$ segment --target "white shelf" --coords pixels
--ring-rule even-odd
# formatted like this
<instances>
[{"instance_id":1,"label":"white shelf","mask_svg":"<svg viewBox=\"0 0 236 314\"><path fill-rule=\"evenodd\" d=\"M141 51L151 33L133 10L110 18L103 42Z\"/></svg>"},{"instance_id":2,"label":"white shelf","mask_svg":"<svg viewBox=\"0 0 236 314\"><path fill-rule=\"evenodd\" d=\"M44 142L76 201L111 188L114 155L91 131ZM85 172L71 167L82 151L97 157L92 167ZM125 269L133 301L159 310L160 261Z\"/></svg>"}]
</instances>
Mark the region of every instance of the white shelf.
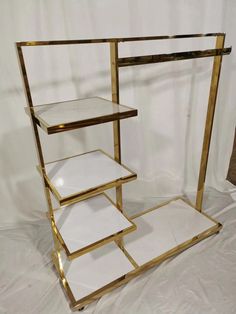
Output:
<instances>
[{"instance_id":1,"label":"white shelf","mask_svg":"<svg viewBox=\"0 0 236 314\"><path fill-rule=\"evenodd\" d=\"M51 134L55 133L98 124L126 118L132 117L137 115L137 110L123 105L118 104L100 97L93 97L89 98L79 99L69 101L35 106L31 108L26 108L27 114L30 114L30 109L36 122L46 133Z\"/></svg>"},{"instance_id":2,"label":"white shelf","mask_svg":"<svg viewBox=\"0 0 236 314\"><path fill-rule=\"evenodd\" d=\"M136 178L136 174L124 166L116 162L116 161L100 150L94 151L72 157L45 164L46 178L51 190L54 194L61 205L66 205L76 201L81 200L122 183L130 181Z\"/></svg>"},{"instance_id":3,"label":"white shelf","mask_svg":"<svg viewBox=\"0 0 236 314\"><path fill-rule=\"evenodd\" d=\"M65 255L62 255L65 275L69 286L76 301L78 301L110 283L123 276L134 269L133 265L129 261L120 249L115 243L109 243L104 246L97 249L91 252L71 261L67 260Z\"/></svg>"},{"instance_id":4,"label":"white shelf","mask_svg":"<svg viewBox=\"0 0 236 314\"><path fill-rule=\"evenodd\" d=\"M161 207L146 213L132 220L137 225L137 230L124 237L125 248L135 261L140 266L163 254L198 235L203 232L217 225L218 224L199 212L188 204L181 200L175 200Z\"/></svg>"},{"instance_id":5,"label":"white shelf","mask_svg":"<svg viewBox=\"0 0 236 314\"><path fill-rule=\"evenodd\" d=\"M74 258L86 253L91 250L108 242L110 242L136 229L135 225L126 218L110 201L103 193L99 195L69 206L64 207L54 211L54 215L56 227L61 237L60 237L68 257Z\"/></svg>"}]
</instances>

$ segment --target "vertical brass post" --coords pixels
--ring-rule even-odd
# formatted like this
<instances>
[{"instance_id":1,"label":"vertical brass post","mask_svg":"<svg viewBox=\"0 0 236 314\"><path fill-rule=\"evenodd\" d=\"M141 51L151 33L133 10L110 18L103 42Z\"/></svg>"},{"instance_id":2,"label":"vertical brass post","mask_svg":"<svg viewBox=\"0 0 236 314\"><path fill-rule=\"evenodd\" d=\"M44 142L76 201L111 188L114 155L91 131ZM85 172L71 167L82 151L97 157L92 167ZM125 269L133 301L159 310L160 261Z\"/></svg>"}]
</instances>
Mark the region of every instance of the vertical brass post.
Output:
<instances>
[{"instance_id":1,"label":"vertical brass post","mask_svg":"<svg viewBox=\"0 0 236 314\"><path fill-rule=\"evenodd\" d=\"M196 209L201 212L202 210L203 195L206 176L207 167L210 147L211 138L212 134L213 123L215 111L218 88L222 61L222 55L214 56L214 60L212 73L210 90L208 102L208 106L206 118L204 135L199 173L197 193L196 200ZM225 34L217 35L216 42L216 49L222 49L224 46L225 38Z\"/></svg>"},{"instance_id":2,"label":"vertical brass post","mask_svg":"<svg viewBox=\"0 0 236 314\"><path fill-rule=\"evenodd\" d=\"M49 188L46 180L44 174L45 176L45 165L40 138L37 126L35 122L31 111L30 110L31 114L30 117L33 130L37 154L39 163L42 170L42 175L44 190L47 202L49 215L50 215L50 223L51 225L53 238L56 252L58 253L60 249L59 244L59 242L53 230L53 226L55 225L53 210L51 198ZM24 58L22 48L19 46L17 46L17 50L20 67L23 80L24 84L24 89L28 106L31 108L33 107L33 103L28 79L27 74Z\"/></svg>"},{"instance_id":3,"label":"vertical brass post","mask_svg":"<svg viewBox=\"0 0 236 314\"><path fill-rule=\"evenodd\" d=\"M116 103L119 103L119 79L118 64L117 59L118 61L118 43L116 42L111 42L110 45L110 50L111 72L111 79L112 97L112 101ZM121 121L117 120L113 122L113 126L114 146L114 157L117 162L121 163L121 151L120 130L120 122ZM120 184L116 189L116 203L117 207L121 212L122 210L122 187Z\"/></svg>"},{"instance_id":4,"label":"vertical brass post","mask_svg":"<svg viewBox=\"0 0 236 314\"><path fill-rule=\"evenodd\" d=\"M116 42L110 42L110 51L111 73L111 83L112 97L112 101L116 103L119 103L119 78L118 57L118 43ZM113 122L113 127L114 149L114 157L117 162L121 163L121 150L120 129L120 120L117 120ZM118 209L122 212L123 211L122 196L122 185L120 185L116 187L116 205ZM116 241L119 247L123 250L124 250L124 248L123 239L121 239Z\"/></svg>"}]
</instances>

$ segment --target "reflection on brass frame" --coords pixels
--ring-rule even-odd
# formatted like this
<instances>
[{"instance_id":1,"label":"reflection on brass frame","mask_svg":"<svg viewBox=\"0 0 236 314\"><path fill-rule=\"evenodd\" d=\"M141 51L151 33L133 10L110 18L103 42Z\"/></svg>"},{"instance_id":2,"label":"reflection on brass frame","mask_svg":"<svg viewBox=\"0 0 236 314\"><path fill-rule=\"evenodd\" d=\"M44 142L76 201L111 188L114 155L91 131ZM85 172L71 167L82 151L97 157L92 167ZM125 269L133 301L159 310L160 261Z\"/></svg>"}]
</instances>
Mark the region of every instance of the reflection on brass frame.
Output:
<instances>
[{"instance_id":1,"label":"reflection on brass frame","mask_svg":"<svg viewBox=\"0 0 236 314\"><path fill-rule=\"evenodd\" d=\"M194 34L167 36L159 36L120 38L92 39L41 41L36 41L20 42L16 43L17 50L29 109L28 114L30 115L38 154L39 166L42 176L46 198L48 203L49 215L51 223L55 249L53 253L53 262L60 275L62 283L73 309L79 309L113 289L127 282L144 271L160 263L166 259L180 252L213 234L218 232L221 229L222 225L204 213L201 213L216 223L215 226L201 233L192 239L182 244L141 266L136 263L125 249L123 242L118 236L115 241L136 269L80 300L75 300L70 288L65 277L61 257L61 249L65 248L64 243L57 231L53 211L50 193L50 189L60 200L60 196L55 193L45 171L45 165L43 155L37 124L45 129L48 126L43 126L35 117L32 109L33 105L30 88L25 65L22 48L26 46L42 46L63 45L86 44L97 44L102 43L109 44L110 48L111 76L112 101L119 104L119 67L140 65L152 63L183 60L207 57L214 57L214 61L212 75L208 105L201 158L197 192L195 208L201 212L202 208L203 195L213 124L219 80L222 60L222 56L230 53L232 48L224 48L225 37L225 33L210 33L206 34ZM211 49L199 51L191 51L156 55L119 58L118 53L118 44L124 42L131 42L160 40L198 38L199 37L216 37L216 45L215 49ZM116 205L119 210L123 212L122 203L122 180L113 185L98 187L93 191L86 193L87 197L97 194L113 186L116 186ZM114 159L121 164L120 120L113 120L114 148ZM81 200L78 196L73 195L65 201L71 203ZM105 118L100 121L91 121L94 123L106 123ZM78 128L78 125L70 125L68 129ZM143 212L143 214L149 211L158 208L156 207ZM131 220L141 215L139 214L132 217ZM164 206L166 202L157 207Z\"/></svg>"}]
</instances>

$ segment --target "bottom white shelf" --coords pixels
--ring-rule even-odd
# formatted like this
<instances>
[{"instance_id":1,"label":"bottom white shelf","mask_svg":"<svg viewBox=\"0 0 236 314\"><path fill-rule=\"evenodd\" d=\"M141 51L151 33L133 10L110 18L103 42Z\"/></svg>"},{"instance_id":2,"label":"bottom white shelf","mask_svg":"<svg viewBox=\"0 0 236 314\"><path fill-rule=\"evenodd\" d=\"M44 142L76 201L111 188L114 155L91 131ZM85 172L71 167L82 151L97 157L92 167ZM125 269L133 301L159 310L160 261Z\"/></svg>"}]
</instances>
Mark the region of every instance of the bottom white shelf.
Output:
<instances>
[{"instance_id":1,"label":"bottom white shelf","mask_svg":"<svg viewBox=\"0 0 236 314\"><path fill-rule=\"evenodd\" d=\"M93 301L110 290L112 285L116 287L129 280L156 264L177 253L204 239L210 235L219 231L222 226L217 222L201 213L180 199L170 202L158 208L146 211L131 220L137 225L137 230L130 233L123 238L126 255L123 252L114 242L107 244L71 261L66 258L66 255L62 255L64 268L65 277L74 298L72 306L80 307ZM110 287L105 287L111 283ZM111 282L116 281L116 283Z\"/></svg>"},{"instance_id":2,"label":"bottom white shelf","mask_svg":"<svg viewBox=\"0 0 236 314\"><path fill-rule=\"evenodd\" d=\"M126 249L139 266L140 266L178 246L216 225L217 224L183 201L180 199L171 202L165 205L140 216L132 220L137 225L137 230L128 235L124 239Z\"/></svg>"},{"instance_id":3,"label":"bottom white shelf","mask_svg":"<svg viewBox=\"0 0 236 314\"><path fill-rule=\"evenodd\" d=\"M109 243L97 249L78 258L71 261L71 262L67 260L65 255L62 255L63 259L63 263L65 275L70 288L74 297L76 301L81 299L89 295L99 289L103 287L113 281L121 277L134 269L133 265L132 265L128 259L123 253L119 247L114 243Z\"/></svg>"}]
</instances>

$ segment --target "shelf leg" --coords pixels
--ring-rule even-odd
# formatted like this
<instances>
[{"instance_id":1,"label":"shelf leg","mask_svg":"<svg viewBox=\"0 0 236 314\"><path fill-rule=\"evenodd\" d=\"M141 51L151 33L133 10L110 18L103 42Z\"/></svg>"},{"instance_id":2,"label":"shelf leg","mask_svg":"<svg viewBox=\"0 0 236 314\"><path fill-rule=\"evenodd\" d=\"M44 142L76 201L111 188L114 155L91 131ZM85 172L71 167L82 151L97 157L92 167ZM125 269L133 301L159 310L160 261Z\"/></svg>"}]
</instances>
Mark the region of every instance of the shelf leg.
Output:
<instances>
[{"instance_id":1,"label":"shelf leg","mask_svg":"<svg viewBox=\"0 0 236 314\"><path fill-rule=\"evenodd\" d=\"M118 43L116 42L111 42L110 45L110 50L111 72L111 81L112 97L112 101L119 104L119 78L118 57ZM120 122L121 121L117 120L113 122L113 127L114 149L114 157L117 162L121 163L121 149L120 128ZM116 203L117 207L121 212L123 211L122 196L122 185L120 185L116 187ZM118 242L118 244L122 249L123 247L123 241L121 238Z\"/></svg>"},{"instance_id":2,"label":"shelf leg","mask_svg":"<svg viewBox=\"0 0 236 314\"><path fill-rule=\"evenodd\" d=\"M56 256L55 262L57 266L63 282L65 280L64 271L60 255L61 247L59 242L54 231L53 225L55 224L52 204L50 192L47 182L45 178L45 165L42 148L38 128L33 116L31 112L30 116L32 127L34 132L34 136L37 154L39 163L42 170L42 177L45 195L47 202L48 207L48 211L50 218L50 223L53 237ZM33 107L33 104L26 68L22 48L18 46L17 47L18 59L20 64L21 72L24 84L24 87L27 103L30 108Z\"/></svg>"},{"instance_id":3,"label":"shelf leg","mask_svg":"<svg viewBox=\"0 0 236 314\"><path fill-rule=\"evenodd\" d=\"M222 55L214 56L214 60L212 73L210 90L208 102L208 106L206 119L203 143L201 156L200 169L199 173L197 193L196 200L196 209L201 212L202 210L202 206L204 189L208 160L212 133L214 116L215 112L216 102L219 82L222 60ZM216 39L216 49L223 49L225 40L225 34L221 35L218 35Z\"/></svg>"}]
</instances>

